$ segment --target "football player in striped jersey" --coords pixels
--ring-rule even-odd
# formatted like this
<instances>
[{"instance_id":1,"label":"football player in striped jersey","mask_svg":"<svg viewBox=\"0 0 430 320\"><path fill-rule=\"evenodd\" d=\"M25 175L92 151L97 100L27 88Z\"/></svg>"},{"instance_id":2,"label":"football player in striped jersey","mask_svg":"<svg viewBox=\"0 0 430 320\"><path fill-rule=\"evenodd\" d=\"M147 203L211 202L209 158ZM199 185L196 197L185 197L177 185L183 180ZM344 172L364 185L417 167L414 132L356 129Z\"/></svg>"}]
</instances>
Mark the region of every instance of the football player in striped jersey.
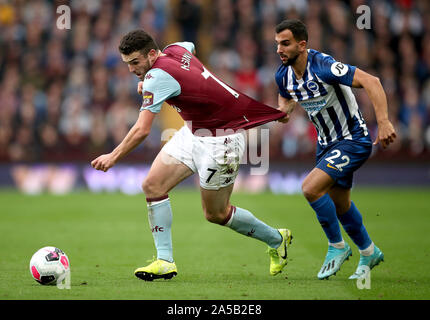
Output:
<instances>
[{"instance_id":1,"label":"football player in striped jersey","mask_svg":"<svg viewBox=\"0 0 430 320\"><path fill-rule=\"evenodd\" d=\"M369 158L373 145L380 144L384 149L395 140L396 134L393 126L388 117L386 96L379 79L353 66L337 61L329 55L307 48L308 35L306 26L300 20L285 20L276 26L276 36L277 51L282 62L275 76L279 91L279 109L287 113L287 116L279 121L288 122L289 116L297 105L304 108L318 133L316 157L316 166L303 181L302 188L305 197L314 211L328 239L329 244L327 255L318 274L318 279L326 279L337 272L343 263L353 253L350 247L342 237L338 220L360 251L360 260L357 269L350 279L356 279L381 262L384 257L383 253L373 242L369 236L363 223L362 215L350 197L354 172ZM378 134L373 144L365 122L351 88L364 88L372 103L376 116L378 127Z\"/></svg>"}]
</instances>

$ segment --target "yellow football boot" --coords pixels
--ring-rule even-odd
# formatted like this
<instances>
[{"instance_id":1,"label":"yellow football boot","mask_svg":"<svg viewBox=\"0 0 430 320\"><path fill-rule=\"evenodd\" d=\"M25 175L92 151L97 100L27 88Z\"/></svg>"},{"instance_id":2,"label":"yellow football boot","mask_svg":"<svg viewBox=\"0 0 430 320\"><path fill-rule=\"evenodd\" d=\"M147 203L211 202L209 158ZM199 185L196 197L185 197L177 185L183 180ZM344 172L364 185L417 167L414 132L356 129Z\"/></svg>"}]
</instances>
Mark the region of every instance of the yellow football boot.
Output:
<instances>
[{"instance_id":1,"label":"yellow football boot","mask_svg":"<svg viewBox=\"0 0 430 320\"><path fill-rule=\"evenodd\" d=\"M152 281L155 279L163 278L164 279L170 279L177 275L177 268L174 262L169 262L161 259L157 259L147 266L139 268L135 270L134 274L139 278L146 281Z\"/></svg>"},{"instance_id":2,"label":"yellow football boot","mask_svg":"<svg viewBox=\"0 0 430 320\"><path fill-rule=\"evenodd\" d=\"M287 250L291 243L293 238L290 230L286 229L278 229L278 230L282 237L282 241L278 248L274 248L268 247L268 251L270 258L270 275L276 275L282 272L282 270L287 264Z\"/></svg>"}]
</instances>

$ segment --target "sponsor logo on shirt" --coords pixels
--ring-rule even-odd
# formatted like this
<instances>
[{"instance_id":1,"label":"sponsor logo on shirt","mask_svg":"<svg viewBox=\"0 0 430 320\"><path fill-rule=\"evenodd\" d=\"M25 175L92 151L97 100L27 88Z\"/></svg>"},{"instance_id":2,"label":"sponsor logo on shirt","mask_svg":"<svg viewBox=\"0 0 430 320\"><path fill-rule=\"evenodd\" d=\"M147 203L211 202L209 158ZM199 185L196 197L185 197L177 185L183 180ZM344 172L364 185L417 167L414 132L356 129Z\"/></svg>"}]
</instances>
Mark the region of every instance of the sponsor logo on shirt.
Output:
<instances>
[{"instance_id":1,"label":"sponsor logo on shirt","mask_svg":"<svg viewBox=\"0 0 430 320\"><path fill-rule=\"evenodd\" d=\"M335 76L340 77L345 75L348 71L348 66L340 62L334 62L331 66L331 71Z\"/></svg>"},{"instance_id":2,"label":"sponsor logo on shirt","mask_svg":"<svg viewBox=\"0 0 430 320\"><path fill-rule=\"evenodd\" d=\"M320 99L322 100L310 101L304 102L300 102L301 106L308 112L321 111L319 110L323 109L327 102L325 99Z\"/></svg>"}]
</instances>

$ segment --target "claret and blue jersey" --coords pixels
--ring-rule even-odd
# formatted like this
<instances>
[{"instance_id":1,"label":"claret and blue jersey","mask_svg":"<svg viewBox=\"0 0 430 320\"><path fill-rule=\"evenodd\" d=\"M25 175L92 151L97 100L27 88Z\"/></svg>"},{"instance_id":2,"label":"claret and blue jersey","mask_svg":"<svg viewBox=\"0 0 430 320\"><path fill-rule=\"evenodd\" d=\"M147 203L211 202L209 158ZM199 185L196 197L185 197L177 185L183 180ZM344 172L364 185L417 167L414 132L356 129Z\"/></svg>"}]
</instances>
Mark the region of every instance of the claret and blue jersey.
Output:
<instances>
[{"instance_id":1,"label":"claret and blue jersey","mask_svg":"<svg viewBox=\"0 0 430 320\"><path fill-rule=\"evenodd\" d=\"M297 78L291 66L287 66L281 65L276 74L276 81L278 85L280 95L287 99L292 99L300 104L306 111L310 120L312 121L318 132L318 141L321 146L326 146L336 141L347 140L351 140L370 143L370 137L364 120L351 89L352 82L356 68L353 66L338 62L330 56L312 49L308 49L308 58L305 72L301 80Z\"/></svg>"},{"instance_id":2,"label":"claret and blue jersey","mask_svg":"<svg viewBox=\"0 0 430 320\"><path fill-rule=\"evenodd\" d=\"M165 101L177 110L179 114L187 124L193 134L204 136L224 135L231 130L235 132L241 129L245 130L285 117L285 113L264 104L229 86L214 75L193 55L194 45L189 42L178 42L170 45L165 48L145 76L142 88L143 100L141 111L146 110L155 113L159 113L162 105Z\"/></svg>"}]
</instances>

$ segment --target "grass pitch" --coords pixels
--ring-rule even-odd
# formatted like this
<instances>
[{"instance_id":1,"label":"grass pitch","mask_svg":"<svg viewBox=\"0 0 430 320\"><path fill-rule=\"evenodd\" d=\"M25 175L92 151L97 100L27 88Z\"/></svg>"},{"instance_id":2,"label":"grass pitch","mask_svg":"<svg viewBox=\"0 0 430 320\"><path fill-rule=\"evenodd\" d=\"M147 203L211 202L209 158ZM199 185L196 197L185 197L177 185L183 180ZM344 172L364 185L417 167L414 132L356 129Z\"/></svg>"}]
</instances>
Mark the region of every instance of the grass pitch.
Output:
<instances>
[{"instance_id":1,"label":"grass pitch","mask_svg":"<svg viewBox=\"0 0 430 320\"><path fill-rule=\"evenodd\" d=\"M247 194L233 193L232 204L249 209L261 220L275 227L287 227L293 231L294 239L289 254L290 260L285 272L274 277L269 275L269 260L264 243L238 234L227 228L206 222L201 210L200 197L197 191L178 190L170 193L173 212L173 233L174 255L178 269L178 276L168 281L145 282L136 278L133 273L134 269L145 264L156 253L148 223L145 196L128 196L120 194L93 194L82 192L61 196L48 195L28 196L12 191L0 191L0 300L19 299L147 299L158 300L191 299L195 300L218 299L260 300L311 299L430 299L430 222L429 189L355 189L352 198L363 215L369 234L385 255L385 261L371 272L371 290L358 290L356 282L347 279L355 270L359 257L358 250L344 233L345 238L353 248L353 255L335 276L326 281L317 280L316 276L323 261L327 248L327 241L313 212L302 195ZM67 253L71 261L71 290L60 290L53 286L41 286L31 278L28 265L32 254L42 246L57 246Z\"/></svg>"}]
</instances>

